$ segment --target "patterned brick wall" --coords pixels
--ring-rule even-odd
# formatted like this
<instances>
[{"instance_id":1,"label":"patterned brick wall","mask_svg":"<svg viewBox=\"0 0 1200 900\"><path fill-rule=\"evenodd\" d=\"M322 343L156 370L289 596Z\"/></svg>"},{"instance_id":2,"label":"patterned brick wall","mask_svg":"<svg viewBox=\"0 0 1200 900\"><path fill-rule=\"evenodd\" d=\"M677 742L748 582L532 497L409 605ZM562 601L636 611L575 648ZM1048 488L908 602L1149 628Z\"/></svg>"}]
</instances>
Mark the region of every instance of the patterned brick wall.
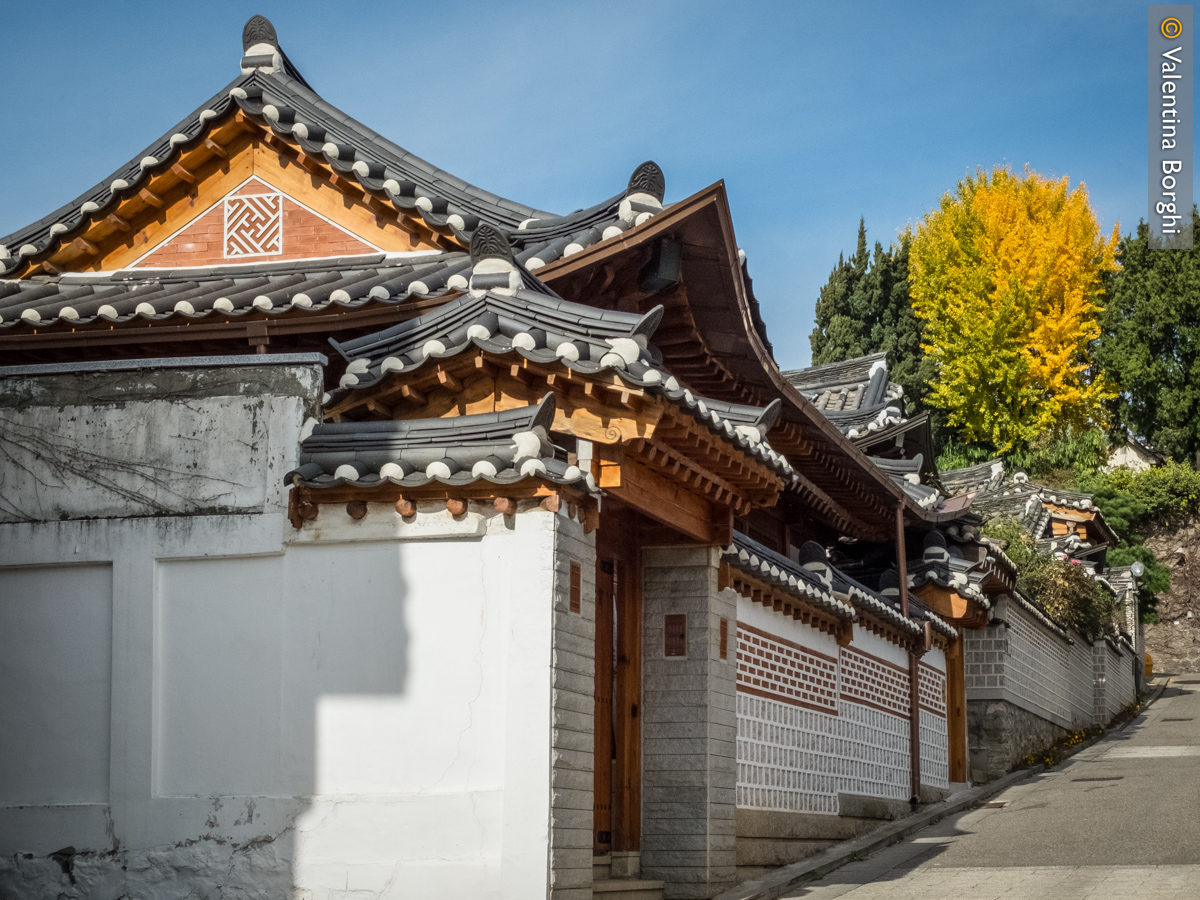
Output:
<instances>
[{"instance_id":1,"label":"patterned brick wall","mask_svg":"<svg viewBox=\"0 0 1200 900\"><path fill-rule=\"evenodd\" d=\"M841 660L841 694L845 699L900 716L907 717L909 705L908 672L900 667L859 651L842 647Z\"/></svg>"},{"instance_id":2,"label":"patterned brick wall","mask_svg":"<svg viewBox=\"0 0 1200 900\"><path fill-rule=\"evenodd\" d=\"M739 691L770 698L824 712L836 712L838 691L838 660L806 649L797 644L755 628L739 624L737 651L737 683Z\"/></svg>"},{"instance_id":3,"label":"patterned brick wall","mask_svg":"<svg viewBox=\"0 0 1200 900\"><path fill-rule=\"evenodd\" d=\"M377 249L338 227L270 186L256 179L240 187L138 262L137 267L172 268L220 264L343 256L374 253Z\"/></svg>"},{"instance_id":4,"label":"patterned brick wall","mask_svg":"<svg viewBox=\"0 0 1200 900\"><path fill-rule=\"evenodd\" d=\"M837 660L768 631L738 623L737 764L737 805L741 808L811 813L838 813L838 793L906 800L909 792L909 698L907 669L856 648L840 648ZM942 788L948 785L948 754L945 675L931 665L920 665L922 775L924 783ZM794 637L808 629L781 621L781 627Z\"/></svg>"}]
</instances>

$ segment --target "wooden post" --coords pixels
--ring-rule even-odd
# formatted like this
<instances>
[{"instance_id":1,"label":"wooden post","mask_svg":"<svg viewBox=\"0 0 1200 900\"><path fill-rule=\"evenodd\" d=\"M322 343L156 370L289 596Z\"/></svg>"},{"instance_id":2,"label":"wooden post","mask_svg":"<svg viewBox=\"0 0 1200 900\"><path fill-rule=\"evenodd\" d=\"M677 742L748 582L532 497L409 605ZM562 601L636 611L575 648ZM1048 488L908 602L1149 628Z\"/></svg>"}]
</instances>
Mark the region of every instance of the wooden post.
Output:
<instances>
[{"instance_id":1,"label":"wooden post","mask_svg":"<svg viewBox=\"0 0 1200 900\"><path fill-rule=\"evenodd\" d=\"M965 629L958 629L958 639L952 642L946 652L947 700L947 715L949 778L951 782L967 782L967 733L965 687L965 654L963 645Z\"/></svg>"},{"instance_id":2,"label":"wooden post","mask_svg":"<svg viewBox=\"0 0 1200 900\"><path fill-rule=\"evenodd\" d=\"M910 732L910 802L916 804L920 802L921 790L920 763L919 658L919 654L910 648L909 653L909 674L910 688L909 692ZM909 614L906 548L904 525L904 512L902 504L896 508L896 540L902 614L907 618Z\"/></svg>"}]
</instances>

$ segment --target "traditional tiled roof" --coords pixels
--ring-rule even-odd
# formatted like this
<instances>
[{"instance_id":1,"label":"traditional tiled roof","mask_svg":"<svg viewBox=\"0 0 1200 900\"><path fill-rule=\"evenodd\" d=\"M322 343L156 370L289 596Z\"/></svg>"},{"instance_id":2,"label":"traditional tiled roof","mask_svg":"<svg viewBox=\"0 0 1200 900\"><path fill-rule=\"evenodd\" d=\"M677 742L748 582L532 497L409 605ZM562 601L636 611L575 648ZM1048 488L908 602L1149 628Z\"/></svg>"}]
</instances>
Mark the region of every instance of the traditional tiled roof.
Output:
<instances>
[{"instance_id":1,"label":"traditional tiled roof","mask_svg":"<svg viewBox=\"0 0 1200 900\"><path fill-rule=\"evenodd\" d=\"M736 530L733 534L733 543L724 550L724 559L736 568L787 593L825 609L842 619L853 620L857 617L851 605L835 597L828 586L821 578L785 556L770 549Z\"/></svg>"},{"instance_id":2,"label":"traditional tiled roof","mask_svg":"<svg viewBox=\"0 0 1200 900\"><path fill-rule=\"evenodd\" d=\"M373 487L388 483L415 489L436 482L452 486L465 486L481 480L505 486L532 477L599 493L591 474L565 462L563 453L550 442L549 431L555 413L554 395L548 394L540 404L526 408L448 418L316 424L302 442L298 468L285 475L285 481L317 488L345 486Z\"/></svg>"},{"instance_id":3,"label":"traditional tiled roof","mask_svg":"<svg viewBox=\"0 0 1200 900\"><path fill-rule=\"evenodd\" d=\"M378 254L333 259L149 271L128 269L112 273L65 275L49 279L0 280L0 328L21 323L34 328L56 321L72 326L134 320L187 322L212 317L255 315L264 317L320 311L329 308L353 308L394 304L412 296L426 297L444 294L466 284L462 274L471 267L466 253Z\"/></svg>"},{"instance_id":4,"label":"traditional tiled roof","mask_svg":"<svg viewBox=\"0 0 1200 900\"><path fill-rule=\"evenodd\" d=\"M996 490L1004 481L1005 469L1003 461L996 459L957 469L938 472L938 478L950 497L972 492L986 492Z\"/></svg>"},{"instance_id":5,"label":"traditional tiled roof","mask_svg":"<svg viewBox=\"0 0 1200 900\"><path fill-rule=\"evenodd\" d=\"M783 373L785 379L823 413L848 437L856 438L904 421L901 386L888 381L886 355L882 352L845 361L825 364Z\"/></svg>"},{"instance_id":6,"label":"traditional tiled roof","mask_svg":"<svg viewBox=\"0 0 1200 900\"><path fill-rule=\"evenodd\" d=\"M988 609L991 605L981 586L991 568L991 563L966 560L957 549L948 549L944 536L939 532L933 530L926 535L921 559L907 561L909 588L918 588L931 583L950 589Z\"/></svg>"},{"instance_id":7,"label":"traditional tiled roof","mask_svg":"<svg viewBox=\"0 0 1200 900\"><path fill-rule=\"evenodd\" d=\"M941 493L931 486L922 484L920 478L924 462L922 454L918 454L912 459L897 460L869 457L874 464L887 473L898 486L924 509L935 509L942 505L943 499Z\"/></svg>"},{"instance_id":8,"label":"traditional tiled roof","mask_svg":"<svg viewBox=\"0 0 1200 900\"><path fill-rule=\"evenodd\" d=\"M600 309L566 301L535 280L513 260L503 236L482 226L471 243L475 269L466 294L429 313L368 336L345 342L330 342L350 363L338 389L326 401L331 405L396 373L405 374L419 369L429 360L447 360L475 346L496 354L514 353L537 363L561 365L587 376L612 371L627 384L668 400L742 451L760 460L789 483L796 476L786 458L772 449L765 436L778 417L780 400L762 408L697 397L661 368L661 355L649 342L663 315L659 306L642 315Z\"/></svg>"},{"instance_id":9,"label":"traditional tiled roof","mask_svg":"<svg viewBox=\"0 0 1200 900\"><path fill-rule=\"evenodd\" d=\"M874 591L831 565L826 549L810 540L799 549L799 566L818 578L825 587L836 595L844 596L853 607L882 619L915 637L923 632L921 621L928 619L932 627L950 639L958 637L955 629L935 615L910 595L910 617L905 617L901 610L898 587L893 595L887 590Z\"/></svg>"},{"instance_id":10,"label":"traditional tiled roof","mask_svg":"<svg viewBox=\"0 0 1200 900\"><path fill-rule=\"evenodd\" d=\"M92 220L106 217L120 199L137 193L147 176L170 169L184 152L197 148L216 126L238 111L296 145L310 158L324 160L339 176L353 182L374 197L424 221L427 225L466 246L477 228L484 224L511 232L516 258L531 270L627 231L662 210L665 182L660 168L650 161L637 167L624 191L595 206L560 216L507 200L469 184L425 162L341 112L314 93L282 53L269 22L256 16L246 27L260 38L242 60L242 74L135 158L75 200L37 222L0 239L0 276L16 269L24 259L52 250L76 237ZM36 283L37 295L23 294L32 287L18 288L0 281L0 293L11 301L0 310L2 326L45 325L57 316L59 307L74 308L85 321L98 313L83 313L73 302L98 300L89 283L57 276ZM417 279L425 285L410 291L404 280L411 272L387 272L393 277L372 283L376 300L401 300L411 294L430 295L463 287L452 282L455 276L470 277L464 255L450 253L427 260ZM117 287L153 292L163 279L181 277L177 272L151 272L133 269L119 273ZM171 316L175 305L160 297L167 308L155 308L155 314ZM213 307L189 301L194 312L202 313ZM31 309L38 318L25 315Z\"/></svg>"}]
</instances>

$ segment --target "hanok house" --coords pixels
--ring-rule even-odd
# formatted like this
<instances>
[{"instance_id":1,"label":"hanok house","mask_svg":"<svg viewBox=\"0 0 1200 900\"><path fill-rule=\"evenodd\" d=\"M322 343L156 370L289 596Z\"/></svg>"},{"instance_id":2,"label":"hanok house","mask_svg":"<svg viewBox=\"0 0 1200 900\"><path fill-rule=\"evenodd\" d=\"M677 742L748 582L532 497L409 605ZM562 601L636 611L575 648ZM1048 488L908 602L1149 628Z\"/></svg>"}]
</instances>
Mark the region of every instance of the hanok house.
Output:
<instances>
[{"instance_id":1,"label":"hanok house","mask_svg":"<svg viewBox=\"0 0 1200 900\"><path fill-rule=\"evenodd\" d=\"M968 777L962 629L987 627L992 567L964 516L970 500L943 498L901 434L865 451L778 371L720 183L664 207L664 173L646 162L615 197L564 217L536 210L468 185L380 137L317 96L283 52L269 22L257 16L245 26L240 75L134 160L68 205L1 242L0 343L4 430L0 658L5 685L0 750L0 886L20 897L212 896L233 890L265 896L711 897L751 875L865 830ZM875 369L867 375L870 422L891 401Z\"/></svg>"}]
</instances>

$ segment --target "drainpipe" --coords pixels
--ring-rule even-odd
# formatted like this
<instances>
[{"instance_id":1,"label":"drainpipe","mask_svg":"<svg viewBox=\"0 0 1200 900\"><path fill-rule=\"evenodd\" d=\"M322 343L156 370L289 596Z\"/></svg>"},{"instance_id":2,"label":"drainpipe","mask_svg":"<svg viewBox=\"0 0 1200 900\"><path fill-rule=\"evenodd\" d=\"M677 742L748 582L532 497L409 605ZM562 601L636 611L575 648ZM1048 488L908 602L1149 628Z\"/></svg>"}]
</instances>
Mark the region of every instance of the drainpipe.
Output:
<instances>
[{"instance_id":1,"label":"drainpipe","mask_svg":"<svg viewBox=\"0 0 1200 900\"><path fill-rule=\"evenodd\" d=\"M910 758L911 762L910 783L910 802L915 805L919 803L921 794L920 759L919 678L919 655L910 648L909 653L909 666ZM909 614L907 564L903 505L896 509L896 539L900 589L901 612L907 618Z\"/></svg>"}]
</instances>

